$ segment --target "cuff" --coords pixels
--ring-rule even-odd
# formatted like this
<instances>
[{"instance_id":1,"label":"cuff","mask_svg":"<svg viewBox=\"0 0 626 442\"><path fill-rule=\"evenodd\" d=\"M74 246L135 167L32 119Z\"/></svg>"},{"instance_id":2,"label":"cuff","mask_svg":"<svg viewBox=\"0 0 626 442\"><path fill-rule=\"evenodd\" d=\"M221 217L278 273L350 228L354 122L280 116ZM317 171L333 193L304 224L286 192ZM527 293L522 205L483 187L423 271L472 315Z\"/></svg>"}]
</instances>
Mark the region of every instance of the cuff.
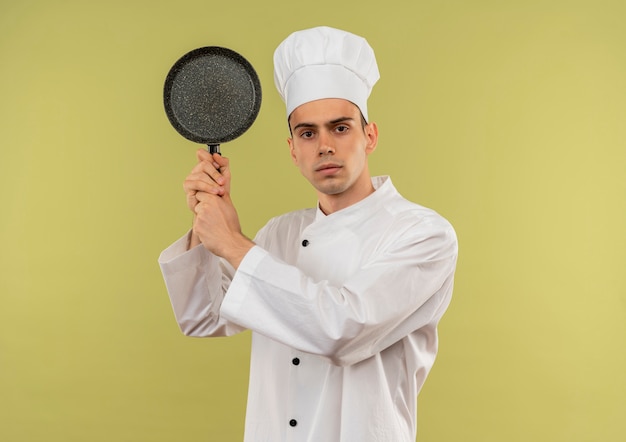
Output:
<instances>
[{"instance_id":1,"label":"cuff","mask_svg":"<svg viewBox=\"0 0 626 442\"><path fill-rule=\"evenodd\" d=\"M246 254L240 264L231 282L230 286L222 303L220 314L236 323L237 313L244 303L246 298L250 293L249 287L257 268L262 260L267 256L268 252L258 246L254 246Z\"/></svg>"}]
</instances>

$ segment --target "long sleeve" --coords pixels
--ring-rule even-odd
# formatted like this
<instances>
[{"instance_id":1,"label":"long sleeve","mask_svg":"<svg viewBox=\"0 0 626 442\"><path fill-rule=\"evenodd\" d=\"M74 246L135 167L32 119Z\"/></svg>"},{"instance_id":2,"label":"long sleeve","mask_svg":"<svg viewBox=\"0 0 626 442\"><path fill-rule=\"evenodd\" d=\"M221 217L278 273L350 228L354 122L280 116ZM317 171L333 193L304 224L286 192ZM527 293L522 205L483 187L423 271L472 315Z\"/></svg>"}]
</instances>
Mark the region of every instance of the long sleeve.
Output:
<instances>
[{"instance_id":1,"label":"long sleeve","mask_svg":"<svg viewBox=\"0 0 626 442\"><path fill-rule=\"evenodd\" d=\"M176 319L181 330L185 335L198 337L211 336L227 336L240 332L244 329L228 321L220 315L220 309L225 293L233 274L233 269L226 263L199 246L187 251L186 247L188 234L162 252L158 260L165 282Z\"/></svg>"},{"instance_id":2,"label":"long sleeve","mask_svg":"<svg viewBox=\"0 0 626 442\"><path fill-rule=\"evenodd\" d=\"M309 247L301 247L296 263L285 262L266 250L256 247L250 251L237 271L222 307L222 315L239 324L293 348L326 357L338 365L350 365L374 355L411 333L430 324L434 327L450 302L457 252L457 241L453 228L434 212L399 218L383 211L375 224L354 229L351 225L334 222L332 230L326 229L323 223L314 224L300 233ZM338 275L335 269L348 269L348 274ZM277 231L286 231L285 226L276 225ZM376 237L376 244L371 244L370 237ZM303 239L291 238L299 244Z\"/></svg>"}]
</instances>

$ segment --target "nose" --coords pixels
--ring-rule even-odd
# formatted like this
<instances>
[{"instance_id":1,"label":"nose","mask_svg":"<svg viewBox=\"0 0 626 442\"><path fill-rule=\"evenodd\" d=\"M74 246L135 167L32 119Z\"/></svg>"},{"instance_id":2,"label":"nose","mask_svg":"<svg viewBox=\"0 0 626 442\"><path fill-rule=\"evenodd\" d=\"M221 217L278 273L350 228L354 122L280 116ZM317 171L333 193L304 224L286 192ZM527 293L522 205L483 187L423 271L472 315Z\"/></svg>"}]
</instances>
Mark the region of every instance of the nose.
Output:
<instances>
[{"instance_id":1,"label":"nose","mask_svg":"<svg viewBox=\"0 0 626 442\"><path fill-rule=\"evenodd\" d=\"M331 135L325 131L321 131L319 137L319 141L318 152L319 156L327 155L335 153L335 149L333 140Z\"/></svg>"}]
</instances>

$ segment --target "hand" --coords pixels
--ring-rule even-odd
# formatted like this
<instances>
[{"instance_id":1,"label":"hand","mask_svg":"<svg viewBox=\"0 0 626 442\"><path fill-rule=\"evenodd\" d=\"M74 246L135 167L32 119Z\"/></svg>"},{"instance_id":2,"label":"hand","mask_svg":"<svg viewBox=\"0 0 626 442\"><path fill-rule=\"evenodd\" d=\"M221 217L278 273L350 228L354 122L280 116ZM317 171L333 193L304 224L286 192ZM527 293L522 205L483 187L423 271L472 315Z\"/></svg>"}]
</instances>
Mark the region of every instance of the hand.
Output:
<instances>
[{"instance_id":1,"label":"hand","mask_svg":"<svg viewBox=\"0 0 626 442\"><path fill-rule=\"evenodd\" d=\"M194 236L198 238L206 249L216 255L225 258L236 269L247 252L253 247L254 243L243 235L236 210L228 193L221 195L204 192L197 192L196 197L199 201L194 208L196 214L193 225Z\"/></svg>"},{"instance_id":2,"label":"hand","mask_svg":"<svg viewBox=\"0 0 626 442\"><path fill-rule=\"evenodd\" d=\"M199 149L196 153L198 159L198 163L186 178L183 185L186 195L189 209L193 212L198 202L197 193L202 192L215 195L223 195L230 192L230 185L231 177L228 159L218 154L210 154L206 149Z\"/></svg>"},{"instance_id":3,"label":"hand","mask_svg":"<svg viewBox=\"0 0 626 442\"><path fill-rule=\"evenodd\" d=\"M195 215L195 208L199 201L197 197L199 192L220 196L230 192L230 187L231 177L228 159L217 154L210 154L206 149L198 149L196 153L198 163L186 178L183 185L186 194L188 207ZM188 244L188 250L200 244L200 240L196 234L192 231Z\"/></svg>"}]
</instances>

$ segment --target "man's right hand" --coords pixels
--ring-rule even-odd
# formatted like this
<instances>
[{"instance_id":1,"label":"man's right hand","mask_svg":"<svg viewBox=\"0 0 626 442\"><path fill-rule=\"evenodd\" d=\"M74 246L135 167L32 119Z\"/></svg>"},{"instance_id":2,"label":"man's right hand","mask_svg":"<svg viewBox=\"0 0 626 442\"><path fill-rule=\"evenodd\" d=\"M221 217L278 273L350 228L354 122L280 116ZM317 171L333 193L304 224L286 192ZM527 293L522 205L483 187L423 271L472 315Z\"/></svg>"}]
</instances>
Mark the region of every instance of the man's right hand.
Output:
<instances>
[{"instance_id":1,"label":"man's right hand","mask_svg":"<svg viewBox=\"0 0 626 442\"><path fill-rule=\"evenodd\" d=\"M203 192L220 196L230 192L230 185L231 177L228 158L223 157L216 153L211 155L206 149L199 149L196 153L198 159L198 163L186 178L183 185L187 198L187 203L190 210L195 213L195 207L199 201L196 197L198 192Z\"/></svg>"},{"instance_id":2,"label":"man's right hand","mask_svg":"<svg viewBox=\"0 0 626 442\"><path fill-rule=\"evenodd\" d=\"M219 154L210 154L206 149L200 149L195 153L198 159L198 163L186 178L183 185L187 199L187 204L189 208L194 214L194 220L196 214L195 209L199 201L197 195L202 192L221 196L230 193L230 188L231 176L228 158L223 157ZM200 240L195 233L191 232L188 245L188 250L200 244Z\"/></svg>"}]
</instances>

